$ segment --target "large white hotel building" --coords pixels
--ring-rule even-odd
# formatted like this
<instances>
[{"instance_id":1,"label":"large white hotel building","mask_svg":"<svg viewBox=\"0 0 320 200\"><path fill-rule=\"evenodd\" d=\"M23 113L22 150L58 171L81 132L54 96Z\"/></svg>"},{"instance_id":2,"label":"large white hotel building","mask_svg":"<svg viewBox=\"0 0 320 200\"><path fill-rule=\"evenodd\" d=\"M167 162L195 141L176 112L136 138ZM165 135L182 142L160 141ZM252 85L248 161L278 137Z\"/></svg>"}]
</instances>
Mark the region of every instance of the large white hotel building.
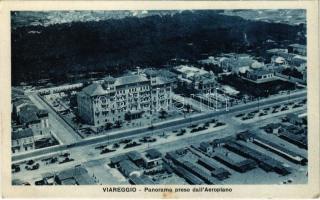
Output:
<instances>
[{"instance_id":1,"label":"large white hotel building","mask_svg":"<svg viewBox=\"0 0 320 200\"><path fill-rule=\"evenodd\" d=\"M171 93L171 83L160 77L148 77L141 74L133 75L118 77L120 78L106 77L102 82L94 83L84 88L77 94L78 112L79 116L87 123L96 127L104 126L107 123L113 123L127 119L134 119L142 117L145 114L151 114L163 110L169 110L172 104Z\"/></svg>"}]
</instances>

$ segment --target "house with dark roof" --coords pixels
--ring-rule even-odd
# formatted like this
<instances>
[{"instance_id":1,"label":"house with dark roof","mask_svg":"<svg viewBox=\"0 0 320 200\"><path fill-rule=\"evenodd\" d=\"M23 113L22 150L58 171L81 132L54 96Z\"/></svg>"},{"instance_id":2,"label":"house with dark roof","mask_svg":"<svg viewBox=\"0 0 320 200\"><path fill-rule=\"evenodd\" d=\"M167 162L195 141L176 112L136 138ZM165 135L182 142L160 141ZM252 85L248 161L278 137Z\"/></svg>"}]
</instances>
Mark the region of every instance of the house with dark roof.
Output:
<instances>
[{"instance_id":1,"label":"house with dark roof","mask_svg":"<svg viewBox=\"0 0 320 200\"><path fill-rule=\"evenodd\" d=\"M48 120L49 115L47 110L40 109L38 108L34 105L26 105L21 108L19 113L18 114L19 122L27 128L31 128L34 132L34 136L39 138L46 137L48 136L50 127L49 124L49 118Z\"/></svg>"},{"instance_id":2,"label":"house with dark roof","mask_svg":"<svg viewBox=\"0 0 320 200\"><path fill-rule=\"evenodd\" d=\"M212 153L213 151L213 147L209 142L205 141L204 141L200 143L200 148L199 146L200 150L201 150L205 152L206 153Z\"/></svg>"},{"instance_id":3,"label":"house with dark roof","mask_svg":"<svg viewBox=\"0 0 320 200\"><path fill-rule=\"evenodd\" d=\"M11 133L11 145L12 153L15 153L29 151L35 149L34 134L31 128L25 128L27 129L18 130Z\"/></svg>"},{"instance_id":4,"label":"house with dark roof","mask_svg":"<svg viewBox=\"0 0 320 200\"><path fill-rule=\"evenodd\" d=\"M124 160L128 160L129 159L127 154L122 154L124 155L119 155L111 158L110 161L110 166L113 167L119 167L119 163Z\"/></svg>"},{"instance_id":5,"label":"house with dark roof","mask_svg":"<svg viewBox=\"0 0 320 200\"><path fill-rule=\"evenodd\" d=\"M272 124L268 124L265 128L265 131L268 133L278 134L281 129L281 127L282 127L280 123L270 123Z\"/></svg>"},{"instance_id":6,"label":"house with dark roof","mask_svg":"<svg viewBox=\"0 0 320 200\"><path fill-rule=\"evenodd\" d=\"M131 161L129 160L121 160L123 161L119 162L119 168L118 168L121 173L126 177L131 177L129 176L135 175L140 176L142 173L142 169L141 169Z\"/></svg>"},{"instance_id":7,"label":"house with dark roof","mask_svg":"<svg viewBox=\"0 0 320 200\"><path fill-rule=\"evenodd\" d=\"M133 175L129 177L129 182L134 185L151 185L155 184L152 180L152 179L145 175L138 176L134 175Z\"/></svg>"},{"instance_id":8,"label":"house with dark roof","mask_svg":"<svg viewBox=\"0 0 320 200\"><path fill-rule=\"evenodd\" d=\"M60 172L55 176L55 180L57 184L64 185L92 185L96 184L96 181L91 177L93 176L89 176L87 169L82 166L74 166L76 167L72 168Z\"/></svg>"},{"instance_id":9,"label":"house with dark roof","mask_svg":"<svg viewBox=\"0 0 320 200\"><path fill-rule=\"evenodd\" d=\"M263 83L276 80L277 79L274 75L274 72L268 70L262 69L258 69L249 71L248 72L245 77L247 81L248 80L257 83Z\"/></svg>"},{"instance_id":10,"label":"house with dark roof","mask_svg":"<svg viewBox=\"0 0 320 200\"><path fill-rule=\"evenodd\" d=\"M13 114L17 120L17 122L16 127L23 128L31 128L33 132L35 139L39 138L48 137L50 129L48 117L49 117L49 114L47 110L41 109L40 109L23 93L13 90L12 96L14 97L12 103L12 110Z\"/></svg>"},{"instance_id":11,"label":"house with dark roof","mask_svg":"<svg viewBox=\"0 0 320 200\"><path fill-rule=\"evenodd\" d=\"M144 157L145 166L148 170L149 169L156 167L161 167L163 162L162 157L162 153L160 152L156 149L150 149L146 151Z\"/></svg>"},{"instance_id":12,"label":"house with dark roof","mask_svg":"<svg viewBox=\"0 0 320 200\"><path fill-rule=\"evenodd\" d=\"M297 125L302 124L302 119L301 117L300 119L298 115L293 113L289 113L288 115L287 113L286 119L287 117L288 121L294 125Z\"/></svg>"},{"instance_id":13,"label":"house with dark roof","mask_svg":"<svg viewBox=\"0 0 320 200\"><path fill-rule=\"evenodd\" d=\"M128 152L126 155L128 156L129 160L130 160L136 164L136 165L141 167L142 166L144 165L144 160L142 155L140 155L142 154L136 151L130 151L132 152Z\"/></svg>"}]
</instances>

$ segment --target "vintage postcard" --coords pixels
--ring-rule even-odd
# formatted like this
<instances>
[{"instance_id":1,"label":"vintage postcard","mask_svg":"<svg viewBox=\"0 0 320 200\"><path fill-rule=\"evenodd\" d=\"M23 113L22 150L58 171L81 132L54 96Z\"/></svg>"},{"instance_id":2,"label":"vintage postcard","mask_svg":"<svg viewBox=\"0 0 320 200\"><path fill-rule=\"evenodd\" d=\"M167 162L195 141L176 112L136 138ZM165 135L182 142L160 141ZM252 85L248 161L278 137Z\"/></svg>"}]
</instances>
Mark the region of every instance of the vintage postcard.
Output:
<instances>
[{"instance_id":1,"label":"vintage postcard","mask_svg":"<svg viewBox=\"0 0 320 200\"><path fill-rule=\"evenodd\" d=\"M3 197L89 197L122 198L200 198L263 197L314 198L319 197L319 28L318 1L241 1L237 2L223 1L191 1L113 2L55 1L1 2L1 22L4 27L1 31L1 97L2 181Z\"/></svg>"}]
</instances>

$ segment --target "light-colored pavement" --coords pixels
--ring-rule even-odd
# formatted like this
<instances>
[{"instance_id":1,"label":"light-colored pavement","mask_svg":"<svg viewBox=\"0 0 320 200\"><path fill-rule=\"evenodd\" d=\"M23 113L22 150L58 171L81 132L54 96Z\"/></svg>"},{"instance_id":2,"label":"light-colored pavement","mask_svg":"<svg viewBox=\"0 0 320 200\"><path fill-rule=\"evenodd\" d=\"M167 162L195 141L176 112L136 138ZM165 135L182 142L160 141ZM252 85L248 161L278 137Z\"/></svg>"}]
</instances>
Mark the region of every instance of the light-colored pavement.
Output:
<instances>
[{"instance_id":1,"label":"light-colored pavement","mask_svg":"<svg viewBox=\"0 0 320 200\"><path fill-rule=\"evenodd\" d=\"M67 124L62 120L60 116L58 116L56 112L52 110L52 108L47 105L43 100L39 98L36 94L33 93L29 95L29 97L34 104L39 108L48 110L49 114L49 122L51 127L55 134L63 144L68 144L80 141L81 139L77 133Z\"/></svg>"},{"instance_id":2,"label":"light-colored pavement","mask_svg":"<svg viewBox=\"0 0 320 200\"><path fill-rule=\"evenodd\" d=\"M275 97L258 102L254 102L237 106L231 107L229 111L220 110L220 111L207 112L193 115L187 118L182 117L154 124L154 129L150 130L146 127L139 128L114 132L111 134L95 137L97 138L90 138L80 141L78 141L68 146L69 149L75 148L88 145L96 144L107 141L130 136L135 137L144 135L149 134L154 131L166 131L166 130L178 127L187 126L191 123L200 123L209 119L216 118L220 119L226 116L231 116L240 112L247 112L255 110L259 107L260 109L271 106L284 103L288 101L288 96L275 96ZM300 91L290 96L290 101L299 100L305 98L306 91ZM31 152L19 158L19 160L41 155L41 151L36 152ZM62 120L58 115L57 117ZM240 123L238 126L242 126Z\"/></svg>"},{"instance_id":3,"label":"light-colored pavement","mask_svg":"<svg viewBox=\"0 0 320 200\"><path fill-rule=\"evenodd\" d=\"M100 151L94 148L97 144L76 147L69 150L71 157L75 159L75 161L59 165L45 166L41 166L40 169L32 172L28 171L22 171L14 175L15 178L19 178L25 180L34 180L35 177L40 177L42 173L49 172L58 171L80 164L87 163L88 161L103 160L100 162L106 163L109 159L109 158L119 154L122 154L133 150L142 151L146 150L149 148L157 148L162 152L166 152L187 146L192 144L196 144L204 140L211 140L214 138L220 138L232 135L240 131L249 130L254 130L259 131L260 127L272 122L274 122L274 116L270 115L269 118L259 120L259 124L255 121L251 123L244 124L234 118L233 112L228 114L219 116L219 121L227 123L227 126L219 128L215 131L211 129L196 133L189 133L183 136L176 137L174 133L168 139L162 138L157 140L157 142L149 144L143 144L143 145L127 149L123 149L110 153L100 155ZM277 117L280 118L286 114L282 114ZM135 136L128 136L128 138L133 137ZM157 134L161 134L158 131Z\"/></svg>"}]
</instances>

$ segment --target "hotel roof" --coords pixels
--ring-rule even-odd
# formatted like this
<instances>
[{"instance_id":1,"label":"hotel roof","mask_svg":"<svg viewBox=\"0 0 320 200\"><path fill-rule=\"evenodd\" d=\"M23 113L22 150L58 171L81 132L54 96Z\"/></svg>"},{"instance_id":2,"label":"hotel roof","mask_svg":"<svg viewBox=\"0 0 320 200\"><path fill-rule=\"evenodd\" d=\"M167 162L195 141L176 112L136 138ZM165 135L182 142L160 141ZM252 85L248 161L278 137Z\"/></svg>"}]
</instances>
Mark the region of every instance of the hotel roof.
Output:
<instances>
[{"instance_id":1,"label":"hotel roof","mask_svg":"<svg viewBox=\"0 0 320 200\"><path fill-rule=\"evenodd\" d=\"M101 84L97 83L94 83L84 88L82 91L83 92L90 96L95 96L102 95L106 93L104 89L102 88Z\"/></svg>"},{"instance_id":2,"label":"hotel roof","mask_svg":"<svg viewBox=\"0 0 320 200\"><path fill-rule=\"evenodd\" d=\"M126 85L129 84L142 82L149 81L149 78L148 80L145 76L139 75L128 75L130 76L125 76L117 78L114 84L116 86Z\"/></svg>"}]
</instances>

